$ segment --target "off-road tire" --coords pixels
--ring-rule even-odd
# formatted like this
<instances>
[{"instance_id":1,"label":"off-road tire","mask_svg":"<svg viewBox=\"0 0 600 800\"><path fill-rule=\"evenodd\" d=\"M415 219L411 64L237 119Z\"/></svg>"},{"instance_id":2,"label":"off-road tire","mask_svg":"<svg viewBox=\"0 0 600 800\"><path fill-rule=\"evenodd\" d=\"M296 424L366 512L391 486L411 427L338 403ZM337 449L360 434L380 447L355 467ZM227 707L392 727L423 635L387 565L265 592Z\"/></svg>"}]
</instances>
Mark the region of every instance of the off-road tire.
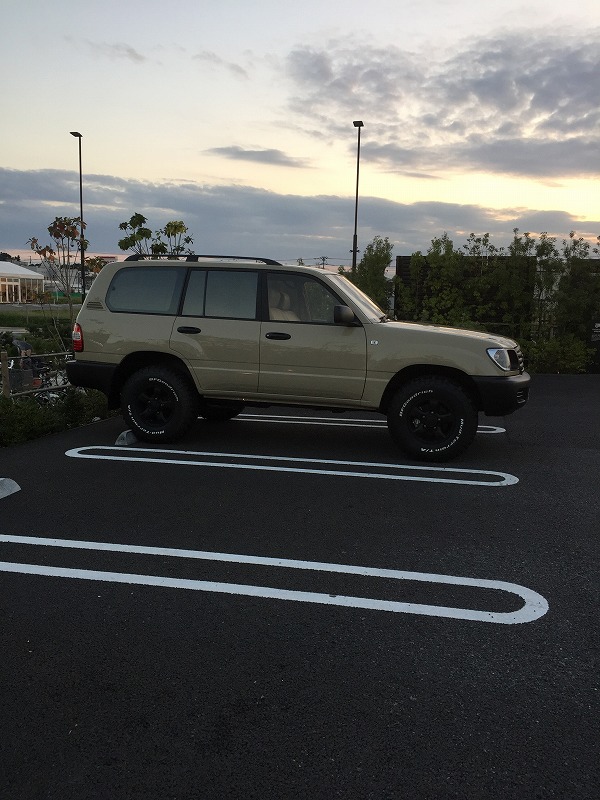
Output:
<instances>
[{"instance_id":1,"label":"off-road tire","mask_svg":"<svg viewBox=\"0 0 600 800\"><path fill-rule=\"evenodd\" d=\"M124 418L137 438L149 442L169 443L181 439L196 419L198 411L198 399L195 389L184 375L170 368L161 366L150 366L141 369L130 376L124 385L121 394L121 407Z\"/></svg>"},{"instance_id":2,"label":"off-road tire","mask_svg":"<svg viewBox=\"0 0 600 800\"><path fill-rule=\"evenodd\" d=\"M388 408L387 422L391 436L403 452L416 459L433 462L448 461L458 456L471 444L477 431L478 419L477 408L466 390L450 379L439 376L416 378L403 386L395 394Z\"/></svg>"}]
</instances>

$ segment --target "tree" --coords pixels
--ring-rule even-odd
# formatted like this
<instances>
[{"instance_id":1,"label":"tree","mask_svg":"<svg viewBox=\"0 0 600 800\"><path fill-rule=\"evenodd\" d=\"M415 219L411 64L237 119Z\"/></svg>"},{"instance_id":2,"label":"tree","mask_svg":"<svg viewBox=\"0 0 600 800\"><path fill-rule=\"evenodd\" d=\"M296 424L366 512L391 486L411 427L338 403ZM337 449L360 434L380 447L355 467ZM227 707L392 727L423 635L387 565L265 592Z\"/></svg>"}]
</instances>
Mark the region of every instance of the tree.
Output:
<instances>
[{"instance_id":1,"label":"tree","mask_svg":"<svg viewBox=\"0 0 600 800\"><path fill-rule=\"evenodd\" d=\"M461 250L456 250L447 233L433 240L425 256L419 250L411 256L409 272L404 266L396 280L396 304L398 318L481 329L515 338L520 342L534 370L574 372L584 371L590 357L589 339L592 324L600 318L600 261L590 258L590 253L600 254L600 247L592 247L590 242L572 232L559 251L554 237L543 231L537 239L528 232L522 234L515 227L512 240L506 249L493 247L487 233L481 236L471 235Z\"/></svg>"},{"instance_id":2,"label":"tree","mask_svg":"<svg viewBox=\"0 0 600 800\"><path fill-rule=\"evenodd\" d=\"M600 274L598 261L590 259L590 244L582 238L576 238L576 234L572 230L568 240L563 241L563 255L565 268L556 292L556 321L559 334L566 335L572 334L584 342L588 341L593 321L600 319ZM598 254L598 248L594 248L593 252Z\"/></svg>"},{"instance_id":3,"label":"tree","mask_svg":"<svg viewBox=\"0 0 600 800\"><path fill-rule=\"evenodd\" d=\"M390 297L393 284L385 275L385 271L391 262L393 246L387 237L376 236L365 248L360 263L353 269L346 271L340 267L339 272L352 282L384 310L390 310Z\"/></svg>"},{"instance_id":4,"label":"tree","mask_svg":"<svg viewBox=\"0 0 600 800\"><path fill-rule=\"evenodd\" d=\"M466 291L469 265L464 253L460 250L455 249L452 241L446 232L441 236L433 239L425 257L421 253L417 253L416 268L420 274L424 276L420 320L433 323L467 327L473 327L472 308Z\"/></svg>"},{"instance_id":5,"label":"tree","mask_svg":"<svg viewBox=\"0 0 600 800\"><path fill-rule=\"evenodd\" d=\"M101 256L97 256L93 257L85 258L85 263L87 270L95 274L95 275L99 273L104 266L108 263L107 259Z\"/></svg>"},{"instance_id":6,"label":"tree","mask_svg":"<svg viewBox=\"0 0 600 800\"><path fill-rule=\"evenodd\" d=\"M48 277L65 295L69 308L71 323L74 322L73 294L75 285L79 282L81 275L81 246L86 250L89 242L81 237L81 218L57 217L47 229L54 245L41 246L38 237L31 237L27 242L35 253L41 258L43 267ZM83 223L83 231L87 225Z\"/></svg>"},{"instance_id":7,"label":"tree","mask_svg":"<svg viewBox=\"0 0 600 800\"><path fill-rule=\"evenodd\" d=\"M192 252L187 246L193 243L193 239L183 221L175 220L166 223L165 227L156 231L153 236L151 229L146 226L147 220L141 213L135 213L128 221L120 223L119 229L129 234L118 242L119 249L126 251L130 249L140 255L179 255Z\"/></svg>"}]
</instances>

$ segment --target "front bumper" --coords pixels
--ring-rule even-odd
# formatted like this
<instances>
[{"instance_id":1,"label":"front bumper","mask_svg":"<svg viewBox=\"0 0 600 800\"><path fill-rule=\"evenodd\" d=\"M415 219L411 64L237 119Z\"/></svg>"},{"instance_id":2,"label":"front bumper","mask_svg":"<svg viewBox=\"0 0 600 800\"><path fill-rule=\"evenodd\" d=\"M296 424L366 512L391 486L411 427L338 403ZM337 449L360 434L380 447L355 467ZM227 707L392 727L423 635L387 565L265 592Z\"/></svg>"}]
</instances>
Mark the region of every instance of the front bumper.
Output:
<instances>
[{"instance_id":1,"label":"front bumper","mask_svg":"<svg viewBox=\"0 0 600 800\"><path fill-rule=\"evenodd\" d=\"M472 376L481 400L480 408L487 416L507 416L525 405L529 396L530 376L526 372L517 376L504 376L490 377Z\"/></svg>"}]
</instances>

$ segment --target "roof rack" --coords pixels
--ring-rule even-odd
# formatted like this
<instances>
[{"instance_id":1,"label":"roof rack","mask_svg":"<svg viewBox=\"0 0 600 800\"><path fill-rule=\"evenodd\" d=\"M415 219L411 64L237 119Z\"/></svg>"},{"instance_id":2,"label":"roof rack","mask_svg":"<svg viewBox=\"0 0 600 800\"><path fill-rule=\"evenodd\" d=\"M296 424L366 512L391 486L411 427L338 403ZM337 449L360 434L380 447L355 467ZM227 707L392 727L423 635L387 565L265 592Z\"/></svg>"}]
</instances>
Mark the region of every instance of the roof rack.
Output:
<instances>
[{"instance_id":1,"label":"roof rack","mask_svg":"<svg viewBox=\"0 0 600 800\"><path fill-rule=\"evenodd\" d=\"M267 258L246 256L242 256L195 254L171 254L149 255L136 253L125 258L125 261L137 261L147 259L154 259L158 260L162 258L176 258L185 260L187 262L197 262L201 259L220 259L261 262L267 265L274 265L281 266L281 263L275 260Z\"/></svg>"}]
</instances>

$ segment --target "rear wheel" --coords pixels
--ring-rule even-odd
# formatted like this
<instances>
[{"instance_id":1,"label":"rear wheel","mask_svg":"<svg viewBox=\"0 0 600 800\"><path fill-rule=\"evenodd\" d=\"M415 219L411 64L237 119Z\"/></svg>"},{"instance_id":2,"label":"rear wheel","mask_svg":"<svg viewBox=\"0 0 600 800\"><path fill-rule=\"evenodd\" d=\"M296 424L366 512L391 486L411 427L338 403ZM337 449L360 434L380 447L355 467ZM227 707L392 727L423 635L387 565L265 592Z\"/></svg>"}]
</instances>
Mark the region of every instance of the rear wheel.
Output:
<instances>
[{"instance_id":1,"label":"rear wheel","mask_svg":"<svg viewBox=\"0 0 600 800\"><path fill-rule=\"evenodd\" d=\"M138 370L126 381L121 393L121 405L123 416L138 439L151 442L172 442L182 437L197 417L198 399L195 391L188 380L180 373L167 367L157 366L150 366Z\"/></svg>"},{"instance_id":2,"label":"rear wheel","mask_svg":"<svg viewBox=\"0 0 600 800\"><path fill-rule=\"evenodd\" d=\"M437 376L414 379L398 390L391 401L388 412L388 428L394 440L403 451L416 459L428 461L445 461L456 457L470 445L477 431L478 412L470 396L461 386L449 379Z\"/></svg>"},{"instance_id":3,"label":"rear wheel","mask_svg":"<svg viewBox=\"0 0 600 800\"><path fill-rule=\"evenodd\" d=\"M232 401L202 401L199 410L200 415L207 421L216 422L225 422L239 415L245 407L243 403Z\"/></svg>"}]
</instances>

